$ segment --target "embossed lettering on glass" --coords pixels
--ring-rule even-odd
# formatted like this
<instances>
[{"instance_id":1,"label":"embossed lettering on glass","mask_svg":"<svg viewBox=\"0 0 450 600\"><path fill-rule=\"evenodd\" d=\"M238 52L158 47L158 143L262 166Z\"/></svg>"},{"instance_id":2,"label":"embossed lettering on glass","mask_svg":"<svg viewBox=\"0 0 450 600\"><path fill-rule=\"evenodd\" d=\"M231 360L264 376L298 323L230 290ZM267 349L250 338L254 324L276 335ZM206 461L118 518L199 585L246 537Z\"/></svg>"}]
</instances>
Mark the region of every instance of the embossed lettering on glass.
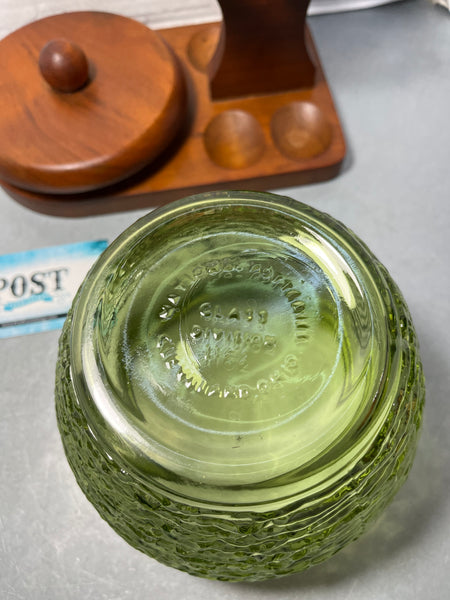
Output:
<instances>
[{"instance_id":1,"label":"embossed lettering on glass","mask_svg":"<svg viewBox=\"0 0 450 600\"><path fill-rule=\"evenodd\" d=\"M287 198L264 193L220 192L191 197L149 214L123 233L98 260L80 289L61 336L56 393L58 421L67 457L82 489L100 513L130 544L160 561L199 576L232 580L259 580L300 571L327 558L361 534L398 491L412 464L424 400L424 384L414 329L404 299L384 267L352 232L329 216Z\"/></svg>"}]
</instances>

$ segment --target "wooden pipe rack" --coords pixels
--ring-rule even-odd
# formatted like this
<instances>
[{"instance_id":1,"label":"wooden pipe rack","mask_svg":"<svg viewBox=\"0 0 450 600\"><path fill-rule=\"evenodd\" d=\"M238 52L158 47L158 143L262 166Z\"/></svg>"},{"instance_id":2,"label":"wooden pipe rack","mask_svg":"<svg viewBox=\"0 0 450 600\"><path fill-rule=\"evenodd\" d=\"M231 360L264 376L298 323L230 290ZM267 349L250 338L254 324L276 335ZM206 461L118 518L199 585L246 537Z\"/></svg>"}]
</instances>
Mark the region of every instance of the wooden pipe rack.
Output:
<instances>
[{"instance_id":1,"label":"wooden pipe rack","mask_svg":"<svg viewBox=\"0 0 450 600\"><path fill-rule=\"evenodd\" d=\"M305 22L309 0L273 0L269 3L259 0L220 0L223 23L193 25L153 31L136 21L110 13L82 12L51 16L24 27L0 42L0 73L4 92L0 97L0 183L11 196L26 207L44 213L63 216L82 216L154 206L189 194L215 189L272 189L321 181L338 175L345 153L345 144L341 126L316 48Z\"/></svg>"}]
</instances>

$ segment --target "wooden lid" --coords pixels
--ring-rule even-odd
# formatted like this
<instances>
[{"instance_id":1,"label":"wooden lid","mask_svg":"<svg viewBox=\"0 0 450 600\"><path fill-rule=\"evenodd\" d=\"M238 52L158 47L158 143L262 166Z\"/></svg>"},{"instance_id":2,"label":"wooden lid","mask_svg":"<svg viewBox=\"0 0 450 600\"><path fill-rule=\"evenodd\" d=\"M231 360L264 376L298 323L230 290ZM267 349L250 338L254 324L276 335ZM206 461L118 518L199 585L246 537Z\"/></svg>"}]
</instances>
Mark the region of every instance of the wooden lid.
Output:
<instances>
[{"instance_id":1,"label":"wooden lid","mask_svg":"<svg viewBox=\"0 0 450 600\"><path fill-rule=\"evenodd\" d=\"M19 188L48 193L78 193L104 187L122 180L152 162L171 142L183 123L187 114L184 79L174 54L158 34L137 21L113 14L97 12L78 12L58 15L37 21L18 30L0 42L0 179Z\"/></svg>"}]
</instances>

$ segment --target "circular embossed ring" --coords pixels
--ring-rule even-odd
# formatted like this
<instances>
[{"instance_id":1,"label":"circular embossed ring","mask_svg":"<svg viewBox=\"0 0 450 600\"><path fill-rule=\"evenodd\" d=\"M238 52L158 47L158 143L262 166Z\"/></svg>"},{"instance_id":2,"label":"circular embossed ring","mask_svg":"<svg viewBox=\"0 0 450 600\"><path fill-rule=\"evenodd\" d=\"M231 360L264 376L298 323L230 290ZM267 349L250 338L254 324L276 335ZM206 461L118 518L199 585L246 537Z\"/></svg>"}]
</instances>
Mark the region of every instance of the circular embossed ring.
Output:
<instances>
[{"instance_id":1,"label":"circular embossed ring","mask_svg":"<svg viewBox=\"0 0 450 600\"><path fill-rule=\"evenodd\" d=\"M259 580L300 571L327 558L361 534L398 491L413 461L424 397L424 383L414 330L405 302L386 270L354 234L333 218L293 200L265 193L217 192L191 197L149 214L125 231L102 255L81 286L61 336L56 391L58 421L67 457L82 489L104 519L133 546L164 563L206 578Z\"/></svg>"}]
</instances>

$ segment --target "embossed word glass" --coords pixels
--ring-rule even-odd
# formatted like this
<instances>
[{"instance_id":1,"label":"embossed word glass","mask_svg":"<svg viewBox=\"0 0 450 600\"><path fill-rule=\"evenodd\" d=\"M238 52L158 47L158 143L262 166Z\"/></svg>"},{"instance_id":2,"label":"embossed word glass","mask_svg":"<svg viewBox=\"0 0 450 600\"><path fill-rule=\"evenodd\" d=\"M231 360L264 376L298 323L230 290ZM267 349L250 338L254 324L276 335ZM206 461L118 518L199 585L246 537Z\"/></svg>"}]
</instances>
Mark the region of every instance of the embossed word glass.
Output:
<instances>
[{"instance_id":1,"label":"embossed word glass","mask_svg":"<svg viewBox=\"0 0 450 600\"><path fill-rule=\"evenodd\" d=\"M424 397L424 384L414 331L406 304L388 273L359 239L335 219L288 198L263 193L219 192L191 197L149 214L129 228L105 251L82 284L61 336L56 393L58 421L67 457L80 485L103 518L134 547L167 564L206 578L258 580L300 571L327 558L361 534L392 498L406 477L413 459Z\"/></svg>"}]
</instances>

